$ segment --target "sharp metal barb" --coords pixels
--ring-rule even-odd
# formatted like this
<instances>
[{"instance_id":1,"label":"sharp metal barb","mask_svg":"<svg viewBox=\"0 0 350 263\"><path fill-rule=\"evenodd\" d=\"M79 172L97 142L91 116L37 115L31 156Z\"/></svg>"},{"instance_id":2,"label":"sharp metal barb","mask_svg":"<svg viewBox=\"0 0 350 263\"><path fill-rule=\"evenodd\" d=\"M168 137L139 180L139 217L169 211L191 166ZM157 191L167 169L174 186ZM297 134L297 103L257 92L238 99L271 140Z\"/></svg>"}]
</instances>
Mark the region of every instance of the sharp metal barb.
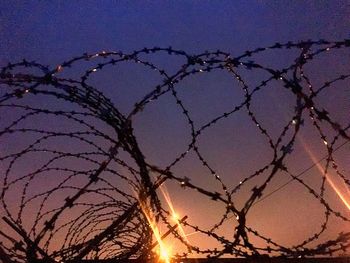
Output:
<instances>
[{"instance_id":1,"label":"sharp metal barb","mask_svg":"<svg viewBox=\"0 0 350 263\"><path fill-rule=\"evenodd\" d=\"M324 239L333 219L349 223L350 217L329 199L329 191L338 198L346 211L350 209L349 190L350 184L349 175L338 156L348 151L350 116L336 117L332 110L343 111L341 104L334 101L332 106L324 102L324 97L335 92L337 87L348 87L350 76L349 68L330 79L320 76L321 84L314 80L309 68L317 70L318 58L349 51L349 39L333 42L323 40L281 43L246 51L238 56L220 50L191 54L169 47L144 48L130 53L105 51L74 57L50 68L37 62L24 60L0 67L0 143L9 147L2 147L0 154L1 176L0 203L4 221L10 229L0 231L0 259L4 261L23 262L34 260L57 262L77 262L84 259L111 260L139 259L152 251L156 245L149 220L143 210L149 210L155 223L167 227L168 231L161 236L179 244L183 249L174 255L179 259L195 255L215 258L223 256L254 257L266 256L309 257L342 254L350 245L350 233L341 233L328 240ZM253 207L262 201L272 197L294 181L307 192L309 197L317 203L323 216L317 229L296 245L281 245L274 236L256 230L254 225L250 225ZM256 135L244 134L248 139L261 138L273 158L263 164L248 155L246 161L254 170L249 174L236 171L234 176L223 173L220 167L203 148L203 144L211 139L204 134L211 132L242 115L255 130ZM156 166L148 157L144 148L144 136L139 134L137 121L148 114L153 105L161 105L163 97L171 100L188 127L184 130L188 144L180 151L176 148L169 163ZM125 62L137 64L146 70L158 73L161 79L150 91L134 99L133 107L126 112L101 92L95 79L108 68L121 66ZM214 72L224 72L230 75L241 93L237 101L213 116L202 111L209 118L200 123L196 118L196 100L187 100L184 94L191 89L180 86L194 80L192 76L217 74ZM201 196L203 202L215 203L222 213L211 227L205 227L202 221L196 222L190 212L180 220L181 230L170 223L174 208L169 197L158 189L165 182L178 185L177 192L189 199L193 194ZM258 101L259 95L275 86L295 100L286 117L277 120L282 126L280 132L269 126L261 118L264 109ZM275 52L297 51L292 63L286 66L271 67L259 60ZM208 184L198 183L195 176L181 172L181 165L193 157L200 165ZM301 144L312 162L308 168L297 174L291 161L298 153ZM309 129L314 133L313 141L317 141L326 154L319 160L307 146L302 134ZM206 248L196 242L190 243L182 232L182 227L203 239L216 242L217 247ZM164 57L168 65L172 57L182 58L183 64L166 71L155 62ZM320 175L315 184L301 176L317 168ZM270 188L282 174L291 179L271 193ZM334 178L344 186L345 191L340 191L335 183ZM228 225L231 231L229 235L222 234ZM208 103L205 108L213 107Z\"/></svg>"}]
</instances>

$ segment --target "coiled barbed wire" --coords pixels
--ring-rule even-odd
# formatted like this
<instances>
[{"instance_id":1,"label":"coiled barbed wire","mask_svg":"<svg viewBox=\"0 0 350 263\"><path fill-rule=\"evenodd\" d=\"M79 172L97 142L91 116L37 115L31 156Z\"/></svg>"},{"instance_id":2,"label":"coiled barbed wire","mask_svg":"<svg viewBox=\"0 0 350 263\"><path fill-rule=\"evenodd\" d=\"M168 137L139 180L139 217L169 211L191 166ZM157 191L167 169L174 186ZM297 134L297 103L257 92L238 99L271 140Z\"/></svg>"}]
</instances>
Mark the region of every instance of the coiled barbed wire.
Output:
<instances>
[{"instance_id":1,"label":"coiled barbed wire","mask_svg":"<svg viewBox=\"0 0 350 263\"><path fill-rule=\"evenodd\" d=\"M151 228L139 204L144 203L155 216L156 222L168 226L174 239L185 247L187 252L177 253L176 257L182 258L194 255L216 257L231 255L245 257L266 255L270 256L281 255L290 257L326 255L346 250L349 246L350 232L341 233L330 240L322 241L321 237L329 226L331 216L349 223L347 215L340 212L327 201L326 188L327 175L332 168L337 177L349 187L349 181L346 172L341 169L333 153L349 141L350 118L348 112L345 123L337 122L325 107L317 100L321 93L330 92L332 87L349 80L350 70L320 85L314 85L304 68L317 58L336 50L349 50L350 40L332 42L320 40L280 44L248 51L237 57L222 51L209 52L193 55L171 48L147 48L127 54L120 52L103 52L76 57L62 63L52 70L48 67L36 62L23 61L9 64L1 69L0 80L1 156L1 201L4 214L1 232L0 254L16 262L33 262L38 259L50 261L71 261L83 259L125 259L149 256L153 240ZM290 247L280 244L271 237L259 232L247 223L253 206L266 195L267 186L274 181L279 173L287 174L294 181L304 187L324 211L323 222L314 234L305 238L301 243ZM203 133L243 111L266 141L273 154L272 159L260 167L254 166L255 171L233 186L228 186L223 177L201 151L199 141ZM162 167L149 162L134 131L134 119L150 105L155 105L164 95L170 95L185 118L190 131L190 144L169 163ZM208 74L218 71L228 72L237 82L243 92L242 101L201 125L194 121L191 110L179 94L180 83L197 74ZM214 248L201 248L196 244L188 241L173 227L170 220L171 212L159 194L158 188L165 182L177 182L189 194L193 191L221 205L225 211L217 222L210 228L191 223L191 213L181 225L217 242ZM131 111L125 114L90 81L93 75L125 62L133 62L158 73L164 79L134 105ZM291 171L285 161L292 154L297 137L308 119L326 149L320 186L316 188ZM252 106L257 95L275 82L296 99L292 116L275 138L260 120ZM220 186L220 190L214 191L193 182L191 176L177 173L175 168L191 154L195 155L200 164ZM255 56L277 50L294 50L297 54L292 64L278 69L260 64L252 60ZM180 57L186 62L171 74L145 58L158 54ZM240 71L265 73L264 79L252 87ZM241 207L236 204L236 196L246 184L252 182L254 186ZM72 69L85 64L89 67L79 78L63 76ZM234 235L229 236L221 235L219 229L233 218L237 219L232 225ZM259 245L251 240L260 239ZM330 128L333 136L327 135ZM343 139L342 146L336 145Z\"/></svg>"}]
</instances>

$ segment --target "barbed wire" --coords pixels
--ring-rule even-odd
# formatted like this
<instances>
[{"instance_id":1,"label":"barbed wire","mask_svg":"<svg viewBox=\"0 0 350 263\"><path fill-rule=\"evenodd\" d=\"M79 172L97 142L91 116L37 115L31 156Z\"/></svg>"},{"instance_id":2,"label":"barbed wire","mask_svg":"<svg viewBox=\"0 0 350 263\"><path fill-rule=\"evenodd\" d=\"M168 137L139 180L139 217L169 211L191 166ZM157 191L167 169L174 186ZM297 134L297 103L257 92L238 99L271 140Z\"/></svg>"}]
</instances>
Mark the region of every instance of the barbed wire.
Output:
<instances>
[{"instance_id":1,"label":"barbed wire","mask_svg":"<svg viewBox=\"0 0 350 263\"><path fill-rule=\"evenodd\" d=\"M153 233L142 205L154 215L155 222L166 226L174 239L186 248L186 252L176 253L176 257L183 258L193 255L216 257L231 255L241 257L264 256L277 256L296 257L326 255L344 251L349 247L350 232L342 233L330 240L322 241L321 237L329 226L331 216L349 223L347 215L340 212L327 201L326 190L327 177L331 168L347 188L350 182L345 171L340 169L334 154L350 140L349 130L350 118L346 119L347 123L338 123L317 99L325 92L331 92L335 85L344 83L350 76L350 71L320 85L314 85L307 74L306 66L317 57L350 47L350 40L332 42L320 40L280 44L248 51L236 57L221 50L193 55L171 48L146 48L126 54L120 51L85 54L63 62L52 70L47 66L24 60L17 63L10 63L1 69L0 78L1 143L6 149L1 151L2 179L1 200L6 228L1 230L0 254L14 262L34 262L40 258L49 262L64 261L77 261L83 259L122 259L148 257L152 255ZM290 247L280 244L274 239L259 232L247 223L253 205L266 198L267 185L273 182L280 173L287 175L305 189L324 211L324 218L318 230L298 244ZM201 151L199 140L204 132L235 115L244 112L267 143L273 154L273 158L232 187L227 185L222 175ZM190 132L190 144L167 165L161 167L149 162L134 131L134 119L147 107L156 103L165 95L171 96L187 121ZM191 110L179 95L180 83L197 74L209 74L221 71L228 72L237 82L243 92L242 101L203 124L198 126L192 117ZM193 191L223 206L225 211L217 222L209 229L191 222L191 214L181 222L182 226L217 242L217 248L203 248L187 240L171 223L172 214L159 194L158 188L165 182L177 182L188 196ZM108 68L119 65L123 62L133 62L158 73L164 79L134 105L131 111L125 114L107 97L90 83L92 76ZM320 188L316 188L305 181L288 167L286 159L293 154L294 146L306 119L310 122L327 153L324 159ZM255 96L276 82L296 99L292 116L276 138L259 119L253 108ZM190 176L176 172L176 168L189 154L194 154L203 167L220 186L220 190L214 191L195 183ZM255 56L277 50L297 52L295 62L283 68L275 69L250 60ZM186 62L171 74L143 57L164 54L181 58ZM236 202L236 196L246 184L262 179L262 183L256 183L241 208ZM267 76L255 86L251 86L240 72L245 70L252 74L259 71ZM89 67L79 78L65 78L64 74L85 64ZM220 230L232 217L237 221L231 224L234 234L230 237L220 234ZM326 135L328 130L333 131L333 136ZM260 239L259 245L251 240Z\"/></svg>"}]
</instances>

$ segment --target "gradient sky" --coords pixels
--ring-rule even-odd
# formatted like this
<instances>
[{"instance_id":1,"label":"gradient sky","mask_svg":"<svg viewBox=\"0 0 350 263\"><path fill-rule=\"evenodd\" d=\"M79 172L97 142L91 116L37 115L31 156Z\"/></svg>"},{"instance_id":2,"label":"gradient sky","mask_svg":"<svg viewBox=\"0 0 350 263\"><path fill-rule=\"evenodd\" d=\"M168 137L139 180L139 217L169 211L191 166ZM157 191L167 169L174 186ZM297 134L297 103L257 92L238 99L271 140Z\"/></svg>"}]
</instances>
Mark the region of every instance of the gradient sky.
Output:
<instances>
[{"instance_id":1,"label":"gradient sky","mask_svg":"<svg viewBox=\"0 0 350 263\"><path fill-rule=\"evenodd\" d=\"M95 52L103 50L121 50L127 52L153 46L171 47L195 54L208 50L223 50L236 56L253 49L270 45L274 43L314 39L341 40L350 36L350 3L346 1L214 1L73 1L69 2L15 1L2 1L0 12L0 66L23 59L34 60L52 67L63 61L86 52ZM271 156L265 140L259 136L250 120L243 114L237 114L228 121L205 133L199 142L205 156L229 186L233 186L270 160ZM249 216L248 224L283 244L289 245L301 242L307 235L315 232L322 220L323 212L316 201L311 199L304 188L292 183L289 187L256 205ZM135 119L135 133L149 162L164 167L186 148L190 139L188 126L173 101L166 97L148 108ZM195 76L179 84L179 94L191 111L192 117L198 127L242 100L244 94L239 90L232 90L232 78L226 73L220 72L201 77ZM109 97L123 113L127 113L135 103L162 81L161 77L133 65L117 68L120 74L114 75L107 70L91 82ZM270 90L253 100L253 107L259 119L277 135L293 112L294 98L280 89L277 82ZM191 193L170 182L167 187L175 207L181 215L188 215L190 221L206 228L215 223L225 207L218 207L216 203ZM310 123L306 123L295 148L295 153L288 161L289 167L297 174L312 164L313 158L317 160L323 157L326 151L312 130ZM317 60L308 70L315 83L319 84L349 70L349 51L323 59ZM192 182L219 192L219 187L213 183L194 156L190 156L175 168L175 172L191 178ZM335 119L344 124L349 123L350 103L342 93L347 89L340 87L336 92L320 97L319 102L327 106ZM279 67L292 63L296 53L271 52L257 57L259 63ZM171 72L179 68L184 61L175 57L155 56L149 58ZM334 221L324 240L334 237L334 233L350 231L349 225L342 221ZM349 146L345 146L337 155L342 170L349 175ZM348 211L330 189L329 200L340 211L349 216ZM211 241L193 235L189 240L200 247L215 246ZM306 178L308 183L317 185L320 181L319 171L315 167ZM263 78L249 72L242 72L252 86ZM241 190L237 198L237 205L245 200L253 184ZM12 141L0 142L0 151L5 152L16 147ZM270 192L290 179L281 175L270 187ZM220 233L232 237L234 228L228 224ZM79 69L75 69L68 74L79 76ZM332 62L332 68L327 67Z\"/></svg>"}]
</instances>

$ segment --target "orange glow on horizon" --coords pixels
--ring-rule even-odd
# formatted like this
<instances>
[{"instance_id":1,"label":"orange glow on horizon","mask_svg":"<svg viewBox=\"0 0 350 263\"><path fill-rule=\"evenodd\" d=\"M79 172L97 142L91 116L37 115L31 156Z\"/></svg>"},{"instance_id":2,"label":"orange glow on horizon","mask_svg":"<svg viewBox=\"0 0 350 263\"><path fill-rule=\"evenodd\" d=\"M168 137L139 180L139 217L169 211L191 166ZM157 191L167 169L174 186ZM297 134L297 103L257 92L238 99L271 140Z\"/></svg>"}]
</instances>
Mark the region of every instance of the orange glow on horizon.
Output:
<instances>
[{"instance_id":1,"label":"orange glow on horizon","mask_svg":"<svg viewBox=\"0 0 350 263\"><path fill-rule=\"evenodd\" d=\"M150 226L158 244L158 249L156 252L159 256L160 260L166 263L170 263L171 253L171 248L165 245L165 244L162 240L160 232L154 217L153 213L145 203L146 202L139 199L139 204Z\"/></svg>"},{"instance_id":2,"label":"orange glow on horizon","mask_svg":"<svg viewBox=\"0 0 350 263\"><path fill-rule=\"evenodd\" d=\"M155 217L148 204L147 205L147 200L142 200L138 198L139 205L141 209L147 220L156 240L156 244L157 250L155 251L158 255L160 261L167 263L171 263L172 253L172 246L167 245L163 242L161 233L158 227L156 222ZM170 210L171 218L176 224L175 228L179 229L179 233L186 243L190 244L189 243L187 236L181 224L185 220L186 216L180 220L180 215L176 212L174 206L172 202L169 194L164 185L161 185L159 188ZM137 197L138 195L134 192ZM188 235L195 234L192 233Z\"/></svg>"}]
</instances>

